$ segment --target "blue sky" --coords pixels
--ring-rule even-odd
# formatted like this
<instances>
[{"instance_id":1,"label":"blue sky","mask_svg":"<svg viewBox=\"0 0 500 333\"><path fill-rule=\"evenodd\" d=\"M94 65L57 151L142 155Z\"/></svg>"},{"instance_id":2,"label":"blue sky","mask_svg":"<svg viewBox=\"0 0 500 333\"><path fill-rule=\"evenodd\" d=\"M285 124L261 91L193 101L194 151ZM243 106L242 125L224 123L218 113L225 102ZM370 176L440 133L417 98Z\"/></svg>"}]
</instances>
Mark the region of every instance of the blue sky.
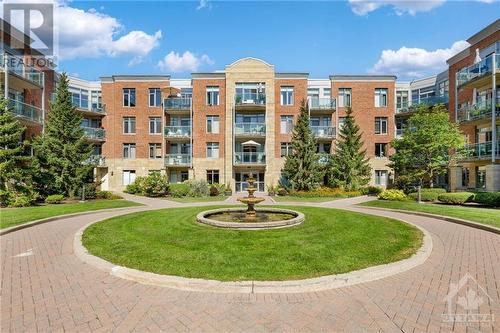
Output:
<instances>
[{"instance_id":1,"label":"blue sky","mask_svg":"<svg viewBox=\"0 0 500 333\"><path fill-rule=\"evenodd\" d=\"M391 73L402 79L411 79L434 73L445 68L445 59L465 46L464 40L499 17L500 2L434 0L425 2L410 1L406 3L385 0L387 5L366 0L324 2L302 1L249 2L235 1L227 2L203 1L120 2L114 1L71 2L59 5L66 11L61 16L61 57L58 69L85 79L96 79L103 75L120 74L170 74L175 78L189 77L191 71L210 71L221 69L237 59L249 56L261 58L274 65L277 71L292 71L309 72L311 78L326 78L331 74Z\"/></svg>"}]
</instances>

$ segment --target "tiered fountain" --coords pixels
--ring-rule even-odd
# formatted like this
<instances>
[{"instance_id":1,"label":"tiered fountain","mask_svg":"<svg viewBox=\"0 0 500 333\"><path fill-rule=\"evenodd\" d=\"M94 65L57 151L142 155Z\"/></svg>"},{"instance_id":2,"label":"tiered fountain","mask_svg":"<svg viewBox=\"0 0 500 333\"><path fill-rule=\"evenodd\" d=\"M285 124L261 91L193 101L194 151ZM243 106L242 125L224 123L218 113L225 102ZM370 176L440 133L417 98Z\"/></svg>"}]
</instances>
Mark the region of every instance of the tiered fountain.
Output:
<instances>
[{"instance_id":1,"label":"tiered fountain","mask_svg":"<svg viewBox=\"0 0 500 333\"><path fill-rule=\"evenodd\" d=\"M254 196L256 189L254 186L255 180L250 172L248 179L248 196L239 198L237 200L247 205L247 209L235 208L224 208L201 212L196 216L199 223L225 228L255 230L289 227L294 225L301 224L304 220L304 214L292 210L277 208L273 208L255 209L255 205L265 200L264 198Z\"/></svg>"}]
</instances>

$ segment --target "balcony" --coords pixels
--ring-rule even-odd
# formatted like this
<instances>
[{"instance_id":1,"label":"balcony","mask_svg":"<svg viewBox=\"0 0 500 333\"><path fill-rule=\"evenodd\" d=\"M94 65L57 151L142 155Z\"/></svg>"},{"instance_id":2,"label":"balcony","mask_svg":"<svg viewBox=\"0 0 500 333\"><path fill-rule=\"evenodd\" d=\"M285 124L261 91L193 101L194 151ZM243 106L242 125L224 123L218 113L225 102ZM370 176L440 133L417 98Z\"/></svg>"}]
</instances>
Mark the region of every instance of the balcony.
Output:
<instances>
[{"instance_id":1,"label":"balcony","mask_svg":"<svg viewBox=\"0 0 500 333\"><path fill-rule=\"evenodd\" d=\"M335 127L327 126L311 126L311 129L313 134L315 138L320 139L326 139L330 141L331 140L335 137L336 133L336 129Z\"/></svg>"},{"instance_id":2,"label":"balcony","mask_svg":"<svg viewBox=\"0 0 500 333\"><path fill-rule=\"evenodd\" d=\"M191 137L191 126L165 126L164 131L165 137L171 139L190 139Z\"/></svg>"},{"instance_id":3,"label":"balcony","mask_svg":"<svg viewBox=\"0 0 500 333\"><path fill-rule=\"evenodd\" d=\"M474 122L479 122L483 120L491 120L492 112L492 108L491 101L484 103L478 103L474 105L466 105L459 109L457 117L459 123ZM496 116L500 121L500 104L496 104Z\"/></svg>"},{"instance_id":4,"label":"balcony","mask_svg":"<svg viewBox=\"0 0 500 333\"><path fill-rule=\"evenodd\" d=\"M44 83L44 78L43 71L37 69L33 67L28 67L24 65L21 61L22 56L14 56L10 55L8 58L8 69L9 73L14 74L18 78L30 84L31 85L36 85L27 89L38 88L43 87ZM3 71L5 67L4 58L2 53L0 56L0 66ZM14 82L15 87L20 85L18 82ZM16 58L21 59L16 61Z\"/></svg>"},{"instance_id":5,"label":"balcony","mask_svg":"<svg viewBox=\"0 0 500 333\"><path fill-rule=\"evenodd\" d=\"M236 93L235 98L235 105L237 110L265 110L266 104L266 97L265 92L259 92L255 93L251 92L244 92L240 93Z\"/></svg>"},{"instance_id":6,"label":"balcony","mask_svg":"<svg viewBox=\"0 0 500 333\"><path fill-rule=\"evenodd\" d=\"M191 110L192 103L192 99L191 98L181 97L169 97L165 99L164 100L164 109L166 112L173 113L189 113Z\"/></svg>"},{"instance_id":7,"label":"balcony","mask_svg":"<svg viewBox=\"0 0 500 333\"><path fill-rule=\"evenodd\" d=\"M105 141L105 130L101 128L87 127L82 127L84 131L84 135L88 140L95 141Z\"/></svg>"},{"instance_id":8,"label":"balcony","mask_svg":"<svg viewBox=\"0 0 500 333\"><path fill-rule=\"evenodd\" d=\"M234 164L237 165L265 165L266 163L266 156L264 152L235 152L234 155Z\"/></svg>"},{"instance_id":9,"label":"balcony","mask_svg":"<svg viewBox=\"0 0 500 333\"><path fill-rule=\"evenodd\" d=\"M461 70L457 74L458 87L462 87L468 85L472 88L477 87L485 83L483 79L492 74L493 68L493 63L495 60L496 66L496 70L499 71L500 69L500 54L492 55L494 54L488 56L481 61L468 67Z\"/></svg>"},{"instance_id":10,"label":"balcony","mask_svg":"<svg viewBox=\"0 0 500 333\"><path fill-rule=\"evenodd\" d=\"M236 137L237 136L242 137L246 136L247 137L262 137L266 135L266 128L265 123L235 123L235 127L234 128Z\"/></svg>"},{"instance_id":11,"label":"balcony","mask_svg":"<svg viewBox=\"0 0 500 333\"><path fill-rule=\"evenodd\" d=\"M329 98L309 97L309 109L312 111L319 111L332 112L336 110L336 100L333 98Z\"/></svg>"},{"instance_id":12,"label":"balcony","mask_svg":"<svg viewBox=\"0 0 500 333\"><path fill-rule=\"evenodd\" d=\"M466 151L465 155L464 160L488 160L492 158L492 141L486 142L466 145L465 150ZM497 156L494 158L499 159L500 157L500 139L496 144L495 155Z\"/></svg>"},{"instance_id":13,"label":"balcony","mask_svg":"<svg viewBox=\"0 0 500 333\"><path fill-rule=\"evenodd\" d=\"M190 167L192 159L191 154L167 154L165 157L164 162L166 166L173 167Z\"/></svg>"},{"instance_id":14,"label":"balcony","mask_svg":"<svg viewBox=\"0 0 500 333\"><path fill-rule=\"evenodd\" d=\"M29 124L37 125L41 125L43 122L43 114L42 109L22 102L15 100L9 99L9 107L13 114Z\"/></svg>"},{"instance_id":15,"label":"balcony","mask_svg":"<svg viewBox=\"0 0 500 333\"><path fill-rule=\"evenodd\" d=\"M97 167L101 167L106 166L106 161L105 156L101 155L91 155L87 162L90 164L96 165Z\"/></svg>"},{"instance_id":16,"label":"balcony","mask_svg":"<svg viewBox=\"0 0 500 333\"><path fill-rule=\"evenodd\" d=\"M424 106L431 107L440 104L448 104L449 100L448 94L443 96L432 96L421 98L417 100L413 100L411 105L409 107L406 103L401 105L396 108L396 115L404 115L409 114L417 110L418 106L422 105Z\"/></svg>"}]
</instances>

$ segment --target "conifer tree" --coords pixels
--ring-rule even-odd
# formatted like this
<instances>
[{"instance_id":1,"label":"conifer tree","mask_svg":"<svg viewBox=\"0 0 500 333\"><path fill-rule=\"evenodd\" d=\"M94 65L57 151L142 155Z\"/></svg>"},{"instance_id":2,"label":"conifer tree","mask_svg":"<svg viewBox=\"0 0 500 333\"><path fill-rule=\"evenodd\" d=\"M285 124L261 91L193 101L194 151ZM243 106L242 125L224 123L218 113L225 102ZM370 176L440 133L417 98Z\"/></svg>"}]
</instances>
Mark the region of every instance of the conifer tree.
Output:
<instances>
[{"instance_id":1,"label":"conifer tree","mask_svg":"<svg viewBox=\"0 0 500 333\"><path fill-rule=\"evenodd\" d=\"M51 110L46 121L44 134L35 140L35 152L40 168L38 183L42 186L42 191L45 195L54 193L73 196L89 177L94 166L88 162L92 153L93 145L84 138L84 131L81 126L82 116L77 113L76 109L72 104L71 95L68 88L68 79L66 74L62 73L56 89L56 99L51 105Z\"/></svg>"},{"instance_id":2,"label":"conifer tree","mask_svg":"<svg viewBox=\"0 0 500 333\"><path fill-rule=\"evenodd\" d=\"M305 191L311 190L317 188L320 184L323 175L319 161L319 154L316 153L316 143L310 127L309 118L309 110L307 105L303 99L301 104L300 113L296 124L294 127L292 137L292 153L286 157L285 163L282 171L282 175L289 188L296 191L300 190Z\"/></svg>"},{"instance_id":3,"label":"conifer tree","mask_svg":"<svg viewBox=\"0 0 500 333\"><path fill-rule=\"evenodd\" d=\"M355 190L365 185L369 182L371 172L371 168L366 157L366 150L362 150L363 143L360 129L352 115L352 108L347 108L345 122L340 131L335 153L331 159L328 171L328 184L337 187L342 187L348 190Z\"/></svg>"}]
</instances>

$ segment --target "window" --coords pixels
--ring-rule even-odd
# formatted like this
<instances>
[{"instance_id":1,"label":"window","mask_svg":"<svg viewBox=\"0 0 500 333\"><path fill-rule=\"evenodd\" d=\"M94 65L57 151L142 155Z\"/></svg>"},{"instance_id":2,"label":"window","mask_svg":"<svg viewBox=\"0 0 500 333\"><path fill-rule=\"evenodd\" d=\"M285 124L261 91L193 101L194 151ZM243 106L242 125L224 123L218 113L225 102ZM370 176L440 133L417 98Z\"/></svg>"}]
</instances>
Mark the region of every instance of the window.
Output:
<instances>
[{"instance_id":1,"label":"window","mask_svg":"<svg viewBox=\"0 0 500 333\"><path fill-rule=\"evenodd\" d=\"M149 120L149 133L152 134L161 134L161 126L162 122L161 117L150 117Z\"/></svg>"},{"instance_id":2,"label":"window","mask_svg":"<svg viewBox=\"0 0 500 333\"><path fill-rule=\"evenodd\" d=\"M323 97L328 98L332 97L331 96L331 88L323 88Z\"/></svg>"},{"instance_id":3,"label":"window","mask_svg":"<svg viewBox=\"0 0 500 333\"><path fill-rule=\"evenodd\" d=\"M291 142L282 142L281 145L281 157L285 157L291 154L292 154L292 146Z\"/></svg>"},{"instance_id":4,"label":"window","mask_svg":"<svg viewBox=\"0 0 500 333\"><path fill-rule=\"evenodd\" d=\"M408 91L396 91L396 109L398 110L402 110L408 108L408 104L409 96Z\"/></svg>"},{"instance_id":5,"label":"window","mask_svg":"<svg viewBox=\"0 0 500 333\"><path fill-rule=\"evenodd\" d=\"M131 184L135 181L136 177L136 175L135 170L124 170L123 173L123 177L122 179L123 185L127 185Z\"/></svg>"},{"instance_id":6,"label":"window","mask_svg":"<svg viewBox=\"0 0 500 333\"><path fill-rule=\"evenodd\" d=\"M124 88L123 91L123 106L128 107L135 107L136 103L136 95L135 88Z\"/></svg>"},{"instance_id":7,"label":"window","mask_svg":"<svg viewBox=\"0 0 500 333\"><path fill-rule=\"evenodd\" d=\"M210 184L218 184L219 182L219 170L207 170L207 182Z\"/></svg>"},{"instance_id":8,"label":"window","mask_svg":"<svg viewBox=\"0 0 500 333\"><path fill-rule=\"evenodd\" d=\"M350 88L339 88L339 107L351 107L352 91L352 89Z\"/></svg>"},{"instance_id":9,"label":"window","mask_svg":"<svg viewBox=\"0 0 500 333\"><path fill-rule=\"evenodd\" d=\"M94 111L98 111L102 110L102 95L101 91L95 90L93 91L91 91L91 109Z\"/></svg>"},{"instance_id":10,"label":"window","mask_svg":"<svg viewBox=\"0 0 500 333\"><path fill-rule=\"evenodd\" d=\"M161 105L161 92L160 88L150 88L149 91L149 106L152 107L157 107Z\"/></svg>"},{"instance_id":11,"label":"window","mask_svg":"<svg viewBox=\"0 0 500 333\"><path fill-rule=\"evenodd\" d=\"M346 121L346 117L339 117L338 120L339 132L342 129Z\"/></svg>"},{"instance_id":12,"label":"window","mask_svg":"<svg viewBox=\"0 0 500 333\"><path fill-rule=\"evenodd\" d=\"M134 143L125 143L127 144L123 144L123 158L126 159L135 159L136 157L136 144Z\"/></svg>"},{"instance_id":13,"label":"window","mask_svg":"<svg viewBox=\"0 0 500 333\"><path fill-rule=\"evenodd\" d=\"M388 171L386 170L375 170L375 185L382 186L387 186L388 176Z\"/></svg>"},{"instance_id":14,"label":"window","mask_svg":"<svg viewBox=\"0 0 500 333\"><path fill-rule=\"evenodd\" d=\"M84 109L88 109L89 107L89 98L88 91L86 90L79 89L77 88L69 87L69 90L71 94L72 104L77 108Z\"/></svg>"},{"instance_id":15,"label":"window","mask_svg":"<svg viewBox=\"0 0 500 333\"><path fill-rule=\"evenodd\" d=\"M439 96L448 96L449 94L449 80L444 80L438 84L438 90Z\"/></svg>"},{"instance_id":16,"label":"window","mask_svg":"<svg viewBox=\"0 0 500 333\"><path fill-rule=\"evenodd\" d=\"M289 106L294 104L294 88L292 87L281 87L281 105L284 106Z\"/></svg>"},{"instance_id":17,"label":"window","mask_svg":"<svg viewBox=\"0 0 500 333\"><path fill-rule=\"evenodd\" d=\"M215 105L219 105L219 87L217 86L207 86L206 89L206 97L207 105L211 105L209 106Z\"/></svg>"},{"instance_id":18,"label":"window","mask_svg":"<svg viewBox=\"0 0 500 333\"><path fill-rule=\"evenodd\" d=\"M219 134L219 116L207 116L206 123L206 129L207 133Z\"/></svg>"},{"instance_id":19,"label":"window","mask_svg":"<svg viewBox=\"0 0 500 333\"><path fill-rule=\"evenodd\" d=\"M388 124L388 118L386 117L375 117L375 134L387 134Z\"/></svg>"},{"instance_id":20,"label":"window","mask_svg":"<svg viewBox=\"0 0 500 333\"><path fill-rule=\"evenodd\" d=\"M375 156L381 158L383 157L387 157L387 143L375 143Z\"/></svg>"},{"instance_id":21,"label":"window","mask_svg":"<svg viewBox=\"0 0 500 333\"><path fill-rule=\"evenodd\" d=\"M123 133L126 134L135 134L136 132L136 118L134 117L124 117L123 120Z\"/></svg>"},{"instance_id":22,"label":"window","mask_svg":"<svg viewBox=\"0 0 500 333\"><path fill-rule=\"evenodd\" d=\"M206 154L207 158L219 158L219 143L217 142L208 142L207 145L206 150Z\"/></svg>"},{"instance_id":23,"label":"window","mask_svg":"<svg viewBox=\"0 0 500 333\"><path fill-rule=\"evenodd\" d=\"M375 107L387 107L388 99L388 89L386 88L376 88L375 91Z\"/></svg>"},{"instance_id":24,"label":"window","mask_svg":"<svg viewBox=\"0 0 500 333\"><path fill-rule=\"evenodd\" d=\"M162 157L162 148L161 144L157 143L150 143L149 146L149 158L152 159L161 159Z\"/></svg>"},{"instance_id":25,"label":"window","mask_svg":"<svg viewBox=\"0 0 500 333\"><path fill-rule=\"evenodd\" d=\"M289 115L283 115L285 116L281 116L280 124L281 134L289 134L292 132L293 128L293 116Z\"/></svg>"}]
</instances>

